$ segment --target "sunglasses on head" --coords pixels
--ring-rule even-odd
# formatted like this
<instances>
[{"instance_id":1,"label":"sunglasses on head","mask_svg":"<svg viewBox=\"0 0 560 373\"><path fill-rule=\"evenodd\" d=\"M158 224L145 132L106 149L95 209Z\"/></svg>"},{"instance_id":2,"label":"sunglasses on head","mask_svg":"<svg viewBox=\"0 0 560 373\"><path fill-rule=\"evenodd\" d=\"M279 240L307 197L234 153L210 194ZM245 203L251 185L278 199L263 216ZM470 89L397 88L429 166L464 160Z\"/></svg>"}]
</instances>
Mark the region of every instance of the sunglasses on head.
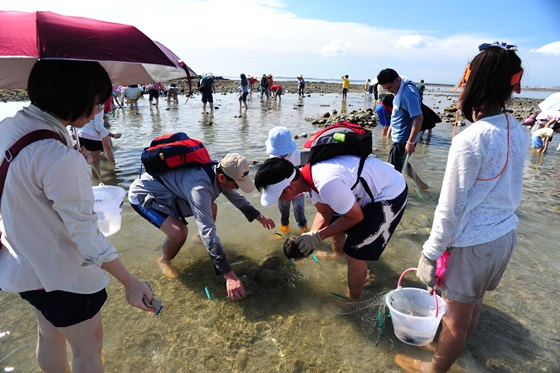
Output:
<instances>
[{"instance_id":1,"label":"sunglasses on head","mask_svg":"<svg viewBox=\"0 0 560 373\"><path fill-rule=\"evenodd\" d=\"M500 42L496 41L492 43L485 43L479 44L478 49L480 51L482 51L494 46L502 48L509 51L516 51L518 50L517 46L513 45L510 45L504 42Z\"/></svg>"}]
</instances>

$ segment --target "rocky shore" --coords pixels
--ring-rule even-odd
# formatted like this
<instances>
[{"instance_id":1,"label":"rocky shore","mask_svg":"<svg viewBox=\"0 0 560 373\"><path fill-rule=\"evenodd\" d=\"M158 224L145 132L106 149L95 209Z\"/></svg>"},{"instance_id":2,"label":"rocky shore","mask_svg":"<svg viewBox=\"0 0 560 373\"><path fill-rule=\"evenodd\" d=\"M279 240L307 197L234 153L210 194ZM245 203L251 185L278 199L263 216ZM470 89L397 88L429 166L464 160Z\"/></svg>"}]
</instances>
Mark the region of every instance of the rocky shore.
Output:
<instances>
[{"instance_id":1,"label":"rocky shore","mask_svg":"<svg viewBox=\"0 0 560 373\"><path fill-rule=\"evenodd\" d=\"M370 109L366 111L356 110L342 115L334 110L326 112L319 118L307 118L315 125L324 126L341 120L345 120L363 125L372 127L377 125L377 118L373 110ZM436 102L441 102L440 97L451 98L453 103L449 106L442 109L437 107L432 108L441 117L444 122L453 123L457 111L456 103L458 95L440 92L443 85L428 85L425 94L427 96L433 96ZM540 111L538 105L543 99L520 98L514 96L507 110L521 122L531 113ZM341 83L306 82L305 95L341 93ZM237 81L216 77L215 90L217 94L237 94L239 86ZM26 90L0 90L0 101L6 102L11 101L28 101ZM297 93L298 85L297 81L277 81L283 86L285 94ZM165 84L176 83L184 92L188 92L188 84L185 78L163 83ZM351 84L349 91L363 93L363 86L359 84ZM194 78L191 83L193 92L197 92L197 86L198 78ZM460 118L460 123L464 125L463 118Z\"/></svg>"}]
</instances>

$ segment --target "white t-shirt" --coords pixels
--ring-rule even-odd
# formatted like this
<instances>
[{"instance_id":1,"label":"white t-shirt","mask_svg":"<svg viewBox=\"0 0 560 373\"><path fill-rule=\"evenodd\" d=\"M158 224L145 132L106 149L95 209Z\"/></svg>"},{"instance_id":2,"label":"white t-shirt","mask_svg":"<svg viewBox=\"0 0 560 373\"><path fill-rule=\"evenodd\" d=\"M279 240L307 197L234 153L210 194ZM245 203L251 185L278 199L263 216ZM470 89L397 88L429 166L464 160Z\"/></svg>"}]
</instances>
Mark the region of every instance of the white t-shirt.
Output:
<instances>
[{"instance_id":1,"label":"white t-shirt","mask_svg":"<svg viewBox=\"0 0 560 373\"><path fill-rule=\"evenodd\" d=\"M109 135L110 131L104 127L104 122L103 118L104 114L102 110L97 114L96 114L93 120L89 122L77 131L79 137L87 139L96 141L100 141Z\"/></svg>"},{"instance_id":2,"label":"white t-shirt","mask_svg":"<svg viewBox=\"0 0 560 373\"><path fill-rule=\"evenodd\" d=\"M384 200L391 200L397 197L404 191L406 183L402 174L394 169L393 165L370 156L366 160L361 175L371 190L374 200L371 200L362 183L358 182L355 188L351 189L358 179L358 171L360 158L358 156L344 155L316 163L311 168L313 182L320 194L313 191L309 194L313 204L317 202L327 204L337 213L342 215L348 212L356 200L361 208L373 202Z\"/></svg>"}]
</instances>

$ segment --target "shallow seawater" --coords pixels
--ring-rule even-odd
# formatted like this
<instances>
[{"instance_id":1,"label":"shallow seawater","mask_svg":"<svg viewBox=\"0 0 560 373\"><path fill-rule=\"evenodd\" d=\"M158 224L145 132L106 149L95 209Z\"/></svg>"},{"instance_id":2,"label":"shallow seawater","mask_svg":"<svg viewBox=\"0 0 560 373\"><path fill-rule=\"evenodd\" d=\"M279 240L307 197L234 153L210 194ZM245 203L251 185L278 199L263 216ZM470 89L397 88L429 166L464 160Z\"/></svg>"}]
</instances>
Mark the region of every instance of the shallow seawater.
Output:
<instances>
[{"instance_id":1,"label":"shallow seawater","mask_svg":"<svg viewBox=\"0 0 560 373\"><path fill-rule=\"evenodd\" d=\"M234 270L243 280L249 295L239 302L227 299L223 278L217 276L203 246L189 239L174 262L182 274L176 281L164 278L156 265L164 235L136 214L125 201L121 231L108 238L117 247L124 262L137 276L149 282L165 308L156 321L153 315L127 306L122 288L114 278L108 288L109 299L103 309L105 366L107 372L242 372L399 372L393 361L395 354L404 353L429 360L430 354L400 342L394 335L390 321L376 347L375 338L363 334L361 322L357 317L333 314L324 303L336 299L331 293L346 294L346 266L339 263L306 259L289 266L282 253L282 240L256 222L250 223L222 196L218 201L218 232ZM558 271L560 264L558 223L560 216L560 156L555 138L548 154L540 155L529 152L525 169L524 201L519 210L519 243L498 290L487 294L479 328L451 372L487 372L556 371L560 352L557 319L560 290ZM267 158L264 145L269 129L280 124L290 128L293 134L310 134L316 129L305 120L335 109L339 112L371 107L372 101L351 93L344 107L338 94L312 95L300 101L294 93L282 96L282 103L261 103L255 94L248 109L240 114L236 94L216 95L214 118L201 115L200 95L169 109L163 101L159 109L149 108L146 99L141 100L139 111L120 110L110 120L113 131L123 132L122 139L113 140L116 166L101 165L104 184L128 187L140 171L140 153L153 137L167 132L184 131L203 142L216 160L229 152L239 152L251 160L261 162ZM435 128L431 141L421 142L411 160L420 175L432 188L428 191L416 191L409 179L410 195L407 211L380 261L368 264L372 275L363 295L365 299L393 290L404 269L416 266L422 244L428 237L445 167L453 125L441 123ZM39 372L35 359L36 327L31 307L16 294L0 293L0 366L4 372ZM426 103L440 113L456 96L434 90L426 94ZM390 145L389 140L380 138L381 128L374 128L374 155L385 161ZM266 215L278 219L276 207L261 208L257 192L246 197ZM1 116L13 114L23 103L0 104ZM422 287L412 273L403 280L404 287ZM307 218L312 220L314 207L306 203ZM295 141L300 147L306 138L300 138ZM259 164L251 166L254 174ZM324 243L321 250L330 250Z\"/></svg>"}]
</instances>

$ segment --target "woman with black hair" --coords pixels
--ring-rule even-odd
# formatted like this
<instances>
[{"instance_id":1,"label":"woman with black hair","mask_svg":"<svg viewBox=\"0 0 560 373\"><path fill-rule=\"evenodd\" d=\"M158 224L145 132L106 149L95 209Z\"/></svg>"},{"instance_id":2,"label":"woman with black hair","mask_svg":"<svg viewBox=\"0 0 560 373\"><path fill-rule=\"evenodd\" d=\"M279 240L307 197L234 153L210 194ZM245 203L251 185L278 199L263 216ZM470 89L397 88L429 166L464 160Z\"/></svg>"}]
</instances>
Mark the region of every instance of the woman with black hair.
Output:
<instances>
[{"instance_id":1,"label":"woman with black hair","mask_svg":"<svg viewBox=\"0 0 560 373\"><path fill-rule=\"evenodd\" d=\"M44 139L27 144L10 162L1 199L0 231L1 235L0 264L0 287L3 291L18 293L33 306L38 325L37 359L42 370L49 372L70 372L70 367L67 359L66 342L70 344L73 356L72 371L103 372L101 355L103 330L100 310L108 296L105 289L109 282L107 271L123 284L128 303L145 311L153 311L142 302L152 302L153 295L147 283L140 281L128 271L118 257L118 253L97 228L97 217L93 209L94 198L88 165L82 154L74 149L66 126L82 127L101 111L112 92L110 79L100 63L56 60L40 60L34 66L28 79L28 92L31 104L1 123L0 151L3 155L21 138L37 130L42 130L58 139ZM68 97L67 92L77 92Z\"/></svg>"},{"instance_id":2,"label":"woman with black hair","mask_svg":"<svg viewBox=\"0 0 560 373\"><path fill-rule=\"evenodd\" d=\"M479 45L480 52L467 67L460 85L464 85L464 89L459 98L459 106L464 116L473 123L452 140L440 197L435 213L430 237L424 244L418 266L417 277L432 291L435 286L439 287L448 308L442 319L443 324L432 360L425 362L400 355L395 356L396 363L408 372L447 372L461 354L467 341L476 330L485 293L496 289L508 264L517 241L516 229L519 221L515 213L521 202L522 195L523 173L528 141L525 131L517 120L505 111L513 92L520 93L520 82L523 72L520 59L515 52L517 47L497 42Z\"/></svg>"}]
</instances>

